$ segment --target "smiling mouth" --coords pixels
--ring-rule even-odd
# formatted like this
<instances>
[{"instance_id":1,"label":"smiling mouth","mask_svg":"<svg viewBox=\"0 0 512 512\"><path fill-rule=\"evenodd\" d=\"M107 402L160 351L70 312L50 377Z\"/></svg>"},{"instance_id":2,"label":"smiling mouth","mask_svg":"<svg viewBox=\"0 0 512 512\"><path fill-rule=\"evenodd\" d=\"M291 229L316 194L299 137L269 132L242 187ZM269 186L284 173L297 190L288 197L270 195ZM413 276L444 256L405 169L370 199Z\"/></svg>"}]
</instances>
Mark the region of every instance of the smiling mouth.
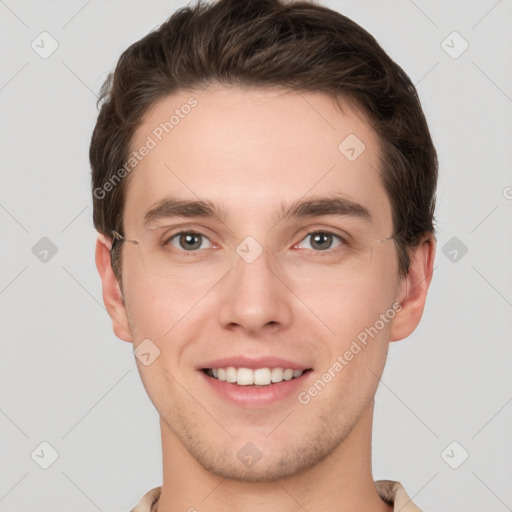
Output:
<instances>
[{"instance_id":1,"label":"smiling mouth","mask_svg":"<svg viewBox=\"0 0 512 512\"><path fill-rule=\"evenodd\" d=\"M238 386L255 387L260 387L271 386L286 381L297 379L313 369L299 370L297 369L277 367L273 368L260 368L256 369L228 367L226 368L205 368L201 370L207 376L220 381L230 383Z\"/></svg>"}]
</instances>

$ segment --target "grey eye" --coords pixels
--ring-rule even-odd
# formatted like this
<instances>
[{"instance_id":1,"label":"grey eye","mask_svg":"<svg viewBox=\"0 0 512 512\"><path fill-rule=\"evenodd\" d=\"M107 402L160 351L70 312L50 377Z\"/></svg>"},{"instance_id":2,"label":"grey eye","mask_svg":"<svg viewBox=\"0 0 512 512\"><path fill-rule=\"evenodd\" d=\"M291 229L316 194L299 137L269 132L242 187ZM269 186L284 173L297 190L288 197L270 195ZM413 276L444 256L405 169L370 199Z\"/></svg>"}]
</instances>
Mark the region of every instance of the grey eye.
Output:
<instances>
[{"instance_id":1,"label":"grey eye","mask_svg":"<svg viewBox=\"0 0 512 512\"><path fill-rule=\"evenodd\" d=\"M332 248L333 240L337 239L341 242L337 245L340 245L343 240L340 236L329 232L319 231L310 233L304 238L302 242L305 240L310 239L310 249L317 251L324 251L328 249Z\"/></svg>"},{"instance_id":2,"label":"grey eye","mask_svg":"<svg viewBox=\"0 0 512 512\"><path fill-rule=\"evenodd\" d=\"M169 238L168 243L174 247L181 250L188 251L194 251L201 248L205 240L210 241L207 237L199 233L191 232L181 232L176 234ZM177 246L172 242L176 239L177 241Z\"/></svg>"}]
</instances>

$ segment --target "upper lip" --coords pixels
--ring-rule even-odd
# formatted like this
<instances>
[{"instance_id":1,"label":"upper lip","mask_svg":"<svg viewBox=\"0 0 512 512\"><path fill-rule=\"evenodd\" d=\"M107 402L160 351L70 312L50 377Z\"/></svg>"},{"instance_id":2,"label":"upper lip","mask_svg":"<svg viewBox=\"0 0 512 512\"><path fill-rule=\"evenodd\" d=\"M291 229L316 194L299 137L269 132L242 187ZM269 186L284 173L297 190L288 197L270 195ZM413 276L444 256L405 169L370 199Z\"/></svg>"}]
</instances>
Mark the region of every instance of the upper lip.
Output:
<instances>
[{"instance_id":1,"label":"upper lip","mask_svg":"<svg viewBox=\"0 0 512 512\"><path fill-rule=\"evenodd\" d=\"M271 368L278 367L286 369L306 370L311 368L311 367L294 361L272 356L254 358L250 358L245 356L231 356L229 357L221 358L201 364L197 369L207 369L226 368L231 366L237 368L247 368L251 369L264 368Z\"/></svg>"}]
</instances>

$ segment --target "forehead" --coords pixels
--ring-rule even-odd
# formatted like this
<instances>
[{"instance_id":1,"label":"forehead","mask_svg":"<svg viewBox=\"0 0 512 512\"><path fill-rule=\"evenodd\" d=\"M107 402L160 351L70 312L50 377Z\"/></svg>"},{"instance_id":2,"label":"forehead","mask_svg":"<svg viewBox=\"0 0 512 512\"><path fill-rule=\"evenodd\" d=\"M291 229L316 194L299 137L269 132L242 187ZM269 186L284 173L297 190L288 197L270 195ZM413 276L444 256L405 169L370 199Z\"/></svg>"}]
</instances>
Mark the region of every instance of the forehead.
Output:
<instances>
[{"instance_id":1,"label":"forehead","mask_svg":"<svg viewBox=\"0 0 512 512\"><path fill-rule=\"evenodd\" d=\"M274 217L284 203L293 203L308 196L339 195L364 205L383 227L391 226L391 208L380 178L379 139L365 118L347 102L343 102L342 111L336 107L333 99L321 93L300 93L282 89L272 89L211 86L204 90L182 90L159 101L147 112L132 141L132 150L139 153L139 159L129 178L125 207L125 224L143 221L143 213L167 197L187 199L204 199L231 211L234 219ZM144 145L150 149L142 152Z\"/></svg>"}]
</instances>

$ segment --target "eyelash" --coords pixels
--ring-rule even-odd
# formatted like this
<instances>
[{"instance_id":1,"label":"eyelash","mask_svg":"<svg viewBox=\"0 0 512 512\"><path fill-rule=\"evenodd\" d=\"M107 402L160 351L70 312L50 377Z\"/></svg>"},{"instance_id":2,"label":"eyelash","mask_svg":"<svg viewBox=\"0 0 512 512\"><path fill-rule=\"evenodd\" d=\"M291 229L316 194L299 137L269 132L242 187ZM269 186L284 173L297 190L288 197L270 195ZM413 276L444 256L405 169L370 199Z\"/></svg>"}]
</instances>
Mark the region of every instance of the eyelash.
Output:
<instances>
[{"instance_id":1,"label":"eyelash","mask_svg":"<svg viewBox=\"0 0 512 512\"><path fill-rule=\"evenodd\" d=\"M341 249L348 244L348 241L340 235L328 230L316 230L308 233L300 240L299 244L304 240L316 234L330 235L339 240L341 245L334 249L319 250L309 249L304 250L315 253L315 255L322 256L331 255ZM182 235L192 235L201 237L210 240L207 236L199 232L191 230L185 231L185 230L176 233L165 238L162 243L164 247L168 246L173 239ZM172 248L184 254L193 256L200 251L198 249L189 251Z\"/></svg>"}]
</instances>

